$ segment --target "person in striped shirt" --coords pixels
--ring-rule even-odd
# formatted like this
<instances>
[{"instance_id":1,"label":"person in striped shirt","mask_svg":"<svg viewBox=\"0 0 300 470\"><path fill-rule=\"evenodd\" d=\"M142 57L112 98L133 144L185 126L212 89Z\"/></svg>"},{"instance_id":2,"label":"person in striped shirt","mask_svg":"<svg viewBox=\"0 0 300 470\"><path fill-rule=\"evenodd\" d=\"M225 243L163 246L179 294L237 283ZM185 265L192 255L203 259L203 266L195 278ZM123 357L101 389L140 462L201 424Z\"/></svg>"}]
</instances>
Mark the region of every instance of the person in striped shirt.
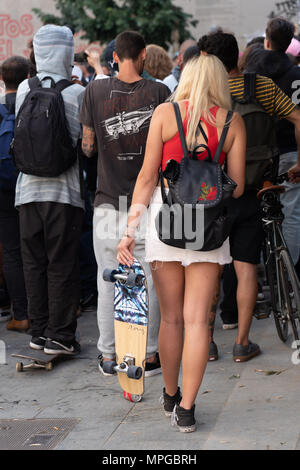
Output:
<instances>
[{"instance_id":1,"label":"person in striped shirt","mask_svg":"<svg viewBox=\"0 0 300 470\"><path fill-rule=\"evenodd\" d=\"M263 236L262 226L259 212L260 208L255 191L246 191L235 203L234 212L235 224L230 236L231 255L233 259L238 281L237 294L238 316L238 331L236 340L233 350L233 359L237 362L244 362L260 354L260 347L249 340L249 335L253 313L257 296L257 265L260 261L261 247ZM270 115L286 119L295 126L295 135L298 148L298 162L289 172L291 182L294 176L300 174L300 111L288 96L269 78L257 74L256 81L256 100ZM199 38L198 45L201 53L215 55L222 61L228 72L230 90L234 99L244 98L244 78L238 68L239 49L236 39L232 34L217 32ZM218 358L217 347L211 334L210 358ZM211 313L210 324L213 332L215 313Z\"/></svg>"}]
</instances>

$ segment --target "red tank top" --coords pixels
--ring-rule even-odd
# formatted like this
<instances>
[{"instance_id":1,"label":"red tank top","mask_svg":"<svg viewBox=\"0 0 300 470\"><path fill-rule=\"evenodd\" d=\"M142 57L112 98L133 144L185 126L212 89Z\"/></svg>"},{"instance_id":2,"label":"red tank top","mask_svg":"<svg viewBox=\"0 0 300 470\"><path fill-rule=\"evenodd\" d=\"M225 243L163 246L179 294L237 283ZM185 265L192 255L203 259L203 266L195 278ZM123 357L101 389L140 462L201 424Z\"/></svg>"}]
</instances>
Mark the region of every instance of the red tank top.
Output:
<instances>
[{"instance_id":1,"label":"red tank top","mask_svg":"<svg viewBox=\"0 0 300 470\"><path fill-rule=\"evenodd\" d=\"M163 147L162 164L162 170L164 171L169 160L174 159L179 163L183 157L182 147L178 130L174 137L168 141L164 143ZM208 136L208 146L211 152L212 157L214 157L219 143L217 131L216 127L210 124L202 118L201 119L205 124L207 128ZM187 119L188 103L186 100L186 114L185 118L183 122L183 127L186 135L187 129ZM226 155L222 150L220 157L219 162L222 166L225 161ZM210 109L211 113L215 118L219 107L215 106ZM207 157L208 153L204 151L199 154L198 159L203 160Z\"/></svg>"}]
</instances>

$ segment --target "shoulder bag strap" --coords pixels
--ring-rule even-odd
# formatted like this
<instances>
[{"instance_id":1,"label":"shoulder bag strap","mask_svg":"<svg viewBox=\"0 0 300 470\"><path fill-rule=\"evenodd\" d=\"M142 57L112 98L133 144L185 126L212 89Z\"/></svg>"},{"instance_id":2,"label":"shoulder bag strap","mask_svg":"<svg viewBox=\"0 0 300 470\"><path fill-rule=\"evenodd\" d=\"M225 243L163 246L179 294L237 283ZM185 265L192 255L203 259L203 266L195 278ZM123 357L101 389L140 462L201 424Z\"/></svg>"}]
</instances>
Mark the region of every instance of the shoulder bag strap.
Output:
<instances>
[{"instance_id":1,"label":"shoulder bag strap","mask_svg":"<svg viewBox=\"0 0 300 470\"><path fill-rule=\"evenodd\" d=\"M232 119L233 113L232 111L228 111L228 112L223 130L219 142L218 149L217 147L216 153L213 159L214 162L218 163L220 158L221 153L223 149L223 148L227 135L229 129L230 123L229 121Z\"/></svg>"}]
</instances>

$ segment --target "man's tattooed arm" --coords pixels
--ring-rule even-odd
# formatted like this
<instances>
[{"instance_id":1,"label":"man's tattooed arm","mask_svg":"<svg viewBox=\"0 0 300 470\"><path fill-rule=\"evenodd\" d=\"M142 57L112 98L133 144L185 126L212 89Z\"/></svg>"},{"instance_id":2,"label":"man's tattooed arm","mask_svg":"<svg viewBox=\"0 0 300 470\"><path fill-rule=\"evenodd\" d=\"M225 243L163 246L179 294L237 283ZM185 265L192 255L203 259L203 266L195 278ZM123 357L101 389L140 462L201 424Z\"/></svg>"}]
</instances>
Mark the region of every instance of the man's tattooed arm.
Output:
<instances>
[{"instance_id":1,"label":"man's tattooed arm","mask_svg":"<svg viewBox=\"0 0 300 470\"><path fill-rule=\"evenodd\" d=\"M95 132L93 129L83 125L82 149L83 153L88 157L92 157L97 151L97 148L95 136Z\"/></svg>"}]
</instances>

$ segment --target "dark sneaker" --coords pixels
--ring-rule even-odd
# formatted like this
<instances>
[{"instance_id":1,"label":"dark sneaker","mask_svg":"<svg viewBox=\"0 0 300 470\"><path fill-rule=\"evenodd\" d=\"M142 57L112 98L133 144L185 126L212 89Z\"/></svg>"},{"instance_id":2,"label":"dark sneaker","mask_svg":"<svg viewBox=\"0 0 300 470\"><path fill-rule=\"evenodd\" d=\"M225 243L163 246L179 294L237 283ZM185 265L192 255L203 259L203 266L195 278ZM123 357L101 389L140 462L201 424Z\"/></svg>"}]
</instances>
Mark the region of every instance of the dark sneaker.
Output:
<instances>
[{"instance_id":1,"label":"dark sneaker","mask_svg":"<svg viewBox=\"0 0 300 470\"><path fill-rule=\"evenodd\" d=\"M29 344L30 348L37 350L43 350L45 346L45 344L47 340L47 338L40 336L42 337L32 337L30 342Z\"/></svg>"},{"instance_id":2,"label":"dark sneaker","mask_svg":"<svg viewBox=\"0 0 300 470\"><path fill-rule=\"evenodd\" d=\"M102 375L109 377L116 375L116 372L110 373L106 371L104 371L103 366L104 361L103 358L102 352L98 357L98 368ZM113 361L113 359L110 360Z\"/></svg>"},{"instance_id":3,"label":"dark sneaker","mask_svg":"<svg viewBox=\"0 0 300 470\"><path fill-rule=\"evenodd\" d=\"M79 354L81 350L80 345L77 341L75 341L71 344L66 345L61 342L56 341L48 338L45 343L44 352L47 354L54 354L71 355L75 355Z\"/></svg>"},{"instance_id":4,"label":"dark sneaker","mask_svg":"<svg viewBox=\"0 0 300 470\"><path fill-rule=\"evenodd\" d=\"M214 361L218 360L218 349L216 344L212 341L209 346L209 352L208 361Z\"/></svg>"},{"instance_id":5,"label":"dark sneaker","mask_svg":"<svg viewBox=\"0 0 300 470\"><path fill-rule=\"evenodd\" d=\"M261 354L261 352L260 347L256 344L249 341L249 343L246 347L240 344L235 344L233 350L233 360L236 362L245 362L260 354Z\"/></svg>"},{"instance_id":6,"label":"dark sneaker","mask_svg":"<svg viewBox=\"0 0 300 470\"><path fill-rule=\"evenodd\" d=\"M161 373L161 367L159 355L160 354L156 353L156 361L152 363L148 362L146 362L145 369L145 377L150 377Z\"/></svg>"},{"instance_id":7,"label":"dark sneaker","mask_svg":"<svg viewBox=\"0 0 300 470\"><path fill-rule=\"evenodd\" d=\"M172 414L171 421L172 426L176 426L179 430L180 432L187 433L194 432L196 429L196 422L194 416L195 409L195 405L189 410L187 410L183 408L178 405L175 405L174 409Z\"/></svg>"},{"instance_id":8,"label":"dark sneaker","mask_svg":"<svg viewBox=\"0 0 300 470\"><path fill-rule=\"evenodd\" d=\"M170 417L171 416L175 406L180 404L182 398L179 386L176 393L174 396L170 396L165 392L165 388L163 388L163 394L160 399L160 403L163 405L165 416Z\"/></svg>"}]
</instances>

